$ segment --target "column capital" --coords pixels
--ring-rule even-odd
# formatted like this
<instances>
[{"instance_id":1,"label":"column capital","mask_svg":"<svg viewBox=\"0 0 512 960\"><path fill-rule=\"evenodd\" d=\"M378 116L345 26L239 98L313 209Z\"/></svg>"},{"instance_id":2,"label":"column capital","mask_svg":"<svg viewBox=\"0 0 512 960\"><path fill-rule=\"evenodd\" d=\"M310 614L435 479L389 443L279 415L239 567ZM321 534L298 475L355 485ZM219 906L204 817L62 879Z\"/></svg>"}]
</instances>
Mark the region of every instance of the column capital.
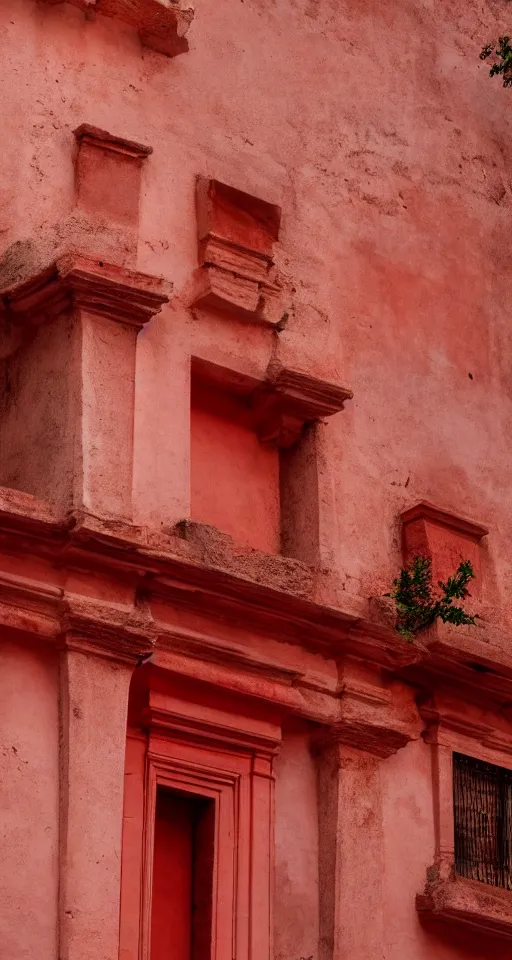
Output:
<instances>
[{"instance_id":1,"label":"column capital","mask_svg":"<svg viewBox=\"0 0 512 960\"><path fill-rule=\"evenodd\" d=\"M350 747L379 759L385 759L421 736L422 722L410 689L404 685L388 681L383 671L375 670L358 663L347 661L340 670L341 689L339 718L336 723L322 731L315 740L318 749L339 748L338 757L341 765L343 758L342 747Z\"/></svg>"},{"instance_id":2,"label":"column capital","mask_svg":"<svg viewBox=\"0 0 512 960\"><path fill-rule=\"evenodd\" d=\"M111 605L107 606L80 597L68 595L63 599L61 621L61 641L64 649L92 654L135 667L149 657L155 648L157 631L149 610L135 607L116 611Z\"/></svg>"}]
</instances>

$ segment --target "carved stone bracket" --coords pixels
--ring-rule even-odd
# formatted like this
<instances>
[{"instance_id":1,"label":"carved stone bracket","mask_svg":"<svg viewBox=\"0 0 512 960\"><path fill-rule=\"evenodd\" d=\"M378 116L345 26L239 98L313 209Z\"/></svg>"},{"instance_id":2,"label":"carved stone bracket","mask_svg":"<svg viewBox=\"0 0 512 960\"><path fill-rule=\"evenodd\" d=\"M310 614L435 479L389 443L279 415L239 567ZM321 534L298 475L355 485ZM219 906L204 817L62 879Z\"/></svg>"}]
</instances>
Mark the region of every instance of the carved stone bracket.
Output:
<instances>
[{"instance_id":1,"label":"carved stone bracket","mask_svg":"<svg viewBox=\"0 0 512 960\"><path fill-rule=\"evenodd\" d=\"M21 284L3 291L0 295L4 307L0 309L0 318L25 327L38 326L55 318L74 307L78 307L85 310L139 329L153 317L169 299L172 285L164 280L92 259L70 254L60 258L36 276Z\"/></svg>"},{"instance_id":2,"label":"carved stone bracket","mask_svg":"<svg viewBox=\"0 0 512 960\"><path fill-rule=\"evenodd\" d=\"M185 6L178 0L66 0L87 13L99 14L120 20L137 29L142 43L158 52L170 57L187 52L189 48L186 35L194 16L194 9L190 6ZM46 0L47 3L55 5L64 2L64 0Z\"/></svg>"},{"instance_id":3,"label":"carved stone bracket","mask_svg":"<svg viewBox=\"0 0 512 960\"><path fill-rule=\"evenodd\" d=\"M289 447L298 440L305 425L321 418L330 416L343 410L344 402L354 396L350 390L308 375L282 367L270 370L269 378L252 395L252 408L254 412L257 431L262 442L274 443L281 447Z\"/></svg>"},{"instance_id":4,"label":"carved stone bracket","mask_svg":"<svg viewBox=\"0 0 512 960\"><path fill-rule=\"evenodd\" d=\"M244 398L252 413L252 425L261 442L274 444L283 448L289 447L298 441L305 426L321 418L328 417L344 409L344 403L353 396L352 390L286 367L274 360L269 366L264 379L258 379L193 356L191 362L192 377L196 383L214 387L227 393Z\"/></svg>"},{"instance_id":5,"label":"carved stone bracket","mask_svg":"<svg viewBox=\"0 0 512 960\"><path fill-rule=\"evenodd\" d=\"M196 192L200 267L196 274L192 306L210 308L238 315L243 318L276 326L279 321L279 305L280 285L274 269L273 244L278 238L281 212L279 207L214 180L199 178Z\"/></svg>"}]
</instances>

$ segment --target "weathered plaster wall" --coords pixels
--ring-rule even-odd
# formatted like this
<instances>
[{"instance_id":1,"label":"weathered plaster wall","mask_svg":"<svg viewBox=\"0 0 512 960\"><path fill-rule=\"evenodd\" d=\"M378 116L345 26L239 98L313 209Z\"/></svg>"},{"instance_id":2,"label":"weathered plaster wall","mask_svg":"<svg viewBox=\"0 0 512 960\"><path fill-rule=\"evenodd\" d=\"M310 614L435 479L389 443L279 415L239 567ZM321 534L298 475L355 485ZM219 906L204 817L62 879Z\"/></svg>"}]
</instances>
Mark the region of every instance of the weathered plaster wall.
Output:
<instances>
[{"instance_id":1,"label":"weathered plaster wall","mask_svg":"<svg viewBox=\"0 0 512 960\"><path fill-rule=\"evenodd\" d=\"M386 589L399 564L398 513L422 497L483 522L492 530L484 556L483 592L502 624L510 619L510 432L512 420L509 253L510 181L510 93L489 81L477 55L483 42L505 28L510 12L500 0L342 0L197 0L189 54L170 60L141 47L136 32L111 19L88 20L75 7L24 0L3 0L1 11L3 138L0 183L1 286L66 243L74 204L74 128L85 121L154 147L143 169L137 268L172 279L177 299L138 336L133 519L158 525L190 516L189 356L193 354L262 378L277 339L288 363L351 386L356 398L321 431L321 454L331 483L330 560L346 590L365 595ZM7 750L15 772L6 781L14 844L8 847L9 956L55 958L57 778L57 692L50 659L19 651L0 676L7 685ZM196 174L211 176L283 207L277 260L286 282L288 325L279 335L235 321L189 314L185 306L197 257L194 193ZM420 928L413 903L433 854L429 757L419 742L382 764L384 861L374 867L383 871L385 960L483 960L486 949L475 940L440 938ZM287 733L276 769L277 853L276 958L313 957L318 933L316 775L304 733ZM103 236L99 225L86 245L103 253Z\"/></svg>"},{"instance_id":2,"label":"weathered plaster wall","mask_svg":"<svg viewBox=\"0 0 512 960\"><path fill-rule=\"evenodd\" d=\"M0 640L2 661L0 680L1 775L0 780L0 955L18 960L32 960L35 954L43 960L55 960L57 952L58 825L59 803L57 659L47 649L39 651L11 643L5 633Z\"/></svg>"},{"instance_id":3,"label":"weathered plaster wall","mask_svg":"<svg viewBox=\"0 0 512 960\"><path fill-rule=\"evenodd\" d=\"M283 206L278 260L290 282L289 325L279 336L284 354L312 371L336 376L355 390L355 400L325 430L326 457L336 476L336 568L351 590L371 591L386 587L399 559L396 517L402 508L423 497L480 519L492 527L487 591L507 609L509 518L500 514L504 491L509 487L510 353L507 225L510 200L508 166L510 99L477 59L481 43L508 22L501 0L440 3L424 0L383 5L372 0L235 4L229 0L199 3L188 54L170 61L140 46L136 31L103 17L92 22L72 6L8 0L2 7L3 76L6 129L0 185L3 248L23 240L22 260L29 260L35 245L62 241L74 202L72 130L83 120L154 146L143 172L138 267L174 279L179 299L139 337L134 508L139 520L173 520L188 514L187 356L203 351L262 376L273 342L266 331L223 320L192 320L181 303L196 262L194 183L197 173L211 175ZM9 265L21 251L11 251Z\"/></svg>"}]
</instances>

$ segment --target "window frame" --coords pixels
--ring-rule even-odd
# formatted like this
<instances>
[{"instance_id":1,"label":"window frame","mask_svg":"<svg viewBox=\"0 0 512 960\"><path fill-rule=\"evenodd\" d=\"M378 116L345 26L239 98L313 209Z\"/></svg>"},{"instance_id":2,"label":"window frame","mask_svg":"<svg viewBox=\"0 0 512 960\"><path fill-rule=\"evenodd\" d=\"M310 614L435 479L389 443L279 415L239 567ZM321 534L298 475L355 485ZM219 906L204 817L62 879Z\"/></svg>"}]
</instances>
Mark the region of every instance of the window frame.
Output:
<instances>
[{"instance_id":1,"label":"window frame","mask_svg":"<svg viewBox=\"0 0 512 960\"><path fill-rule=\"evenodd\" d=\"M509 768L454 751L452 759L453 769L454 841L454 867L456 876L478 881L500 889L512 891L512 772ZM492 859L483 852L479 858L463 854L472 843L474 850L478 842L494 846L496 855ZM487 832L475 821L478 815L486 818L484 823L495 823ZM482 801L482 783L485 789L485 798L488 802L488 809L476 809ZM465 778L465 800L470 800L470 804L464 804L462 784ZM466 810L465 821L458 817L464 806ZM468 823L474 820L473 830L468 830ZM491 810L491 803L494 799L496 810Z\"/></svg>"}]
</instances>

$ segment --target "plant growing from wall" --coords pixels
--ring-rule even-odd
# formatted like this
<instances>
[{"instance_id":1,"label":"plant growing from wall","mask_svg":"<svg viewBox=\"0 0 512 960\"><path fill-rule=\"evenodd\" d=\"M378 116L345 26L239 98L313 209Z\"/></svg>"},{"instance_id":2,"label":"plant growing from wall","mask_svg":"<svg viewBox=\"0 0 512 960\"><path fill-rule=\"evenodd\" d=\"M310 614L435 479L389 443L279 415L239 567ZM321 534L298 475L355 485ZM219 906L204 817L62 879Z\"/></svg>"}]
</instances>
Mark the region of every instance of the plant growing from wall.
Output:
<instances>
[{"instance_id":1,"label":"plant growing from wall","mask_svg":"<svg viewBox=\"0 0 512 960\"><path fill-rule=\"evenodd\" d=\"M494 41L484 46L480 54L480 60L486 60L492 57L492 64L489 73L490 76L501 75L503 78L503 86L508 87L512 86L512 47L510 44L510 37L506 36L500 36L497 41Z\"/></svg>"},{"instance_id":2,"label":"plant growing from wall","mask_svg":"<svg viewBox=\"0 0 512 960\"><path fill-rule=\"evenodd\" d=\"M465 612L462 606L454 604L454 600L463 600L469 596L468 584L475 575L470 561L462 561L454 575L448 578L447 582L438 581L439 595L435 595L432 580L431 559L417 556L410 565L402 569L399 576L393 581L393 589L387 596L394 598L396 609L396 630L411 643L416 633L432 625L437 619L456 625L475 625L476 617Z\"/></svg>"},{"instance_id":3,"label":"plant growing from wall","mask_svg":"<svg viewBox=\"0 0 512 960\"><path fill-rule=\"evenodd\" d=\"M512 86L512 49L509 36L504 35L499 37L484 46L480 53L480 60L487 60L492 58L491 67L489 73L490 77L499 76L503 77L503 86L508 87ZM510 0L505 1L510 3Z\"/></svg>"}]
</instances>

